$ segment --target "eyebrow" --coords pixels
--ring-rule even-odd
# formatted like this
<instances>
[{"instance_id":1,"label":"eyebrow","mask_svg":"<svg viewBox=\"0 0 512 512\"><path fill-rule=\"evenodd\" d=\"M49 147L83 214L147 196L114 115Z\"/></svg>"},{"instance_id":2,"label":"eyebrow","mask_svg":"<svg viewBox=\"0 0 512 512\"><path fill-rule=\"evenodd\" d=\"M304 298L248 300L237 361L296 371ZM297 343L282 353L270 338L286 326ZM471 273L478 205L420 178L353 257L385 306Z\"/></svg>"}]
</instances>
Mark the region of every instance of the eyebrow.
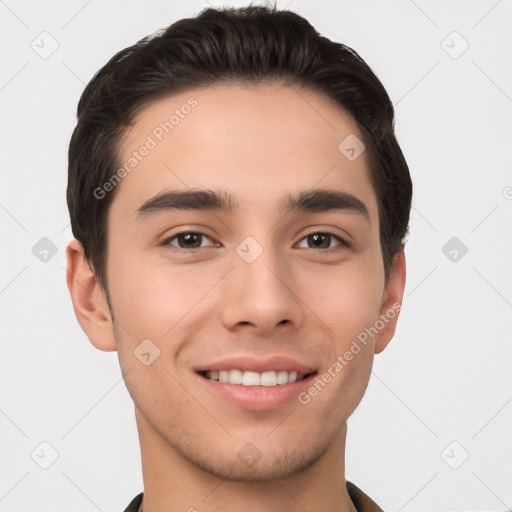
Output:
<instances>
[{"instance_id":1,"label":"eyebrow","mask_svg":"<svg viewBox=\"0 0 512 512\"><path fill-rule=\"evenodd\" d=\"M225 191L201 190L190 190L186 191L164 191L147 200L144 204L137 209L136 216L137 220L165 212L172 211L186 210L215 211L226 214L232 214L239 210L239 205L231 194ZM338 210L361 214L370 224L370 218L368 209L364 203L354 195L346 192L328 189L316 189L292 194L288 194L280 204L279 209L284 216L292 211L328 212Z\"/></svg>"}]
</instances>

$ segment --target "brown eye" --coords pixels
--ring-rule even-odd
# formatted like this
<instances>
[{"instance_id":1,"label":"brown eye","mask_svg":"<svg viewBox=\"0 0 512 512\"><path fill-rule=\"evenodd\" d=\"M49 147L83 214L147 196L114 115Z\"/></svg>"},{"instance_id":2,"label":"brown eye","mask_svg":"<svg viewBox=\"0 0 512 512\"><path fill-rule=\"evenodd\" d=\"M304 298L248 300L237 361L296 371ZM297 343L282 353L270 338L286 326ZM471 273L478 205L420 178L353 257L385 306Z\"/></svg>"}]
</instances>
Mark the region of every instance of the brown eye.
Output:
<instances>
[{"instance_id":1,"label":"brown eye","mask_svg":"<svg viewBox=\"0 0 512 512\"><path fill-rule=\"evenodd\" d=\"M342 239L336 235L329 233L325 233L319 232L317 233L313 233L308 235L302 239L307 241L306 248L319 249L329 249L340 245L346 247L350 245ZM339 242L333 246L330 245L334 240Z\"/></svg>"},{"instance_id":2,"label":"brown eye","mask_svg":"<svg viewBox=\"0 0 512 512\"><path fill-rule=\"evenodd\" d=\"M186 250L191 250L206 246L201 243L205 238L211 241L211 238L206 235L202 233L194 232L182 232L184 233L179 233L168 239L163 242L163 245L169 245L180 248Z\"/></svg>"}]
</instances>

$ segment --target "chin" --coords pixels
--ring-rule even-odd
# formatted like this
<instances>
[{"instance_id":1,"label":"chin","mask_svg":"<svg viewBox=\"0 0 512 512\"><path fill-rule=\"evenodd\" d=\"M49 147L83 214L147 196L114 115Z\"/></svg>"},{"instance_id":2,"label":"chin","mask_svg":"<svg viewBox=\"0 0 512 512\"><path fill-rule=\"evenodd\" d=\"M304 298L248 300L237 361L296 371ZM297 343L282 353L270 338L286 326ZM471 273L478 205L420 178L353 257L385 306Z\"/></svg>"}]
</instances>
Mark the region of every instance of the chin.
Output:
<instances>
[{"instance_id":1,"label":"chin","mask_svg":"<svg viewBox=\"0 0 512 512\"><path fill-rule=\"evenodd\" d=\"M324 446L315 446L303 447L291 451L285 448L261 453L254 448L251 450L247 445L238 451L234 458L227 458L225 454L216 456L210 453L208 457L197 457L197 454L184 454L191 462L205 471L215 476L229 481L250 482L267 482L284 479L300 473L310 468L327 452L328 444Z\"/></svg>"}]
</instances>

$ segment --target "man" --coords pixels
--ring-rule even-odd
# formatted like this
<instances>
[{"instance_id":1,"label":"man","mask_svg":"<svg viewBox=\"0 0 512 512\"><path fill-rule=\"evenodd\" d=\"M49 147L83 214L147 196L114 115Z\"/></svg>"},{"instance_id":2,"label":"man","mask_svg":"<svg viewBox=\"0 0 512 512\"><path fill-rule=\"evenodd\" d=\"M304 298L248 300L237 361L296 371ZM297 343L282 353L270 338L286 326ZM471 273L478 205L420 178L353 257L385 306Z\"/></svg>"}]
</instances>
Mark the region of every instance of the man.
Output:
<instances>
[{"instance_id":1,"label":"man","mask_svg":"<svg viewBox=\"0 0 512 512\"><path fill-rule=\"evenodd\" d=\"M374 355L382 351L394 335L405 284L404 238L408 226L412 189L408 168L393 132L393 107L381 83L354 50L320 36L306 20L291 12L261 7L204 11L196 18L180 20L161 33L142 40L114 56L87 85L78 107L78 122L70 142L68 200L74 239L67 247L68 283L77 319L93 345L103 351L117 351L125 383L134 403L141 450L144 490L132 500L126 511L367 511L382 510L359 487L345 480L346 423L366 390Z\"/></svg>"}]
</instances>

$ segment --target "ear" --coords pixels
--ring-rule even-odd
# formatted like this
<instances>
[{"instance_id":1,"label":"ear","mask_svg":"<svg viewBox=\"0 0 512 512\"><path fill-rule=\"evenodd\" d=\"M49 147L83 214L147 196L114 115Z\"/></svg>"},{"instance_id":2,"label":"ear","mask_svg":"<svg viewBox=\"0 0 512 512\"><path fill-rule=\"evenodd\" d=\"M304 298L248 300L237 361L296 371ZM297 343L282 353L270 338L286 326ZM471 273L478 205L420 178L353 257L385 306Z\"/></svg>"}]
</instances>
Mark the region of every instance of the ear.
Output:
<instances>
[{"instance_id":1,"label":"ear","mask_svg":"<svg viewBox=\"0 0 512 512\"><path fill-rule=\"evenodd\" d=\"M113 327L113 322L109 310L106 295L99 282L90 269L85 256L82 244L74 238L68 245L66 249L67 267L67 283L76 317L81 327L95 348L105 351L116 351L116 344Z\"/></svg>"},{"instance_id":2,"label":"ear","mask_svg":"<svg viewBox=\"0 0 512 512\"><path fill-rule=\"evenodd\" d=\"M404 293L406 274L406 268L405 255L403 249L395 255L389 280L385 288L381 305L379 318L384 325L375 337L375 353L378 354L384 350L394 336Z\"/></svg>"}]
</instances>

